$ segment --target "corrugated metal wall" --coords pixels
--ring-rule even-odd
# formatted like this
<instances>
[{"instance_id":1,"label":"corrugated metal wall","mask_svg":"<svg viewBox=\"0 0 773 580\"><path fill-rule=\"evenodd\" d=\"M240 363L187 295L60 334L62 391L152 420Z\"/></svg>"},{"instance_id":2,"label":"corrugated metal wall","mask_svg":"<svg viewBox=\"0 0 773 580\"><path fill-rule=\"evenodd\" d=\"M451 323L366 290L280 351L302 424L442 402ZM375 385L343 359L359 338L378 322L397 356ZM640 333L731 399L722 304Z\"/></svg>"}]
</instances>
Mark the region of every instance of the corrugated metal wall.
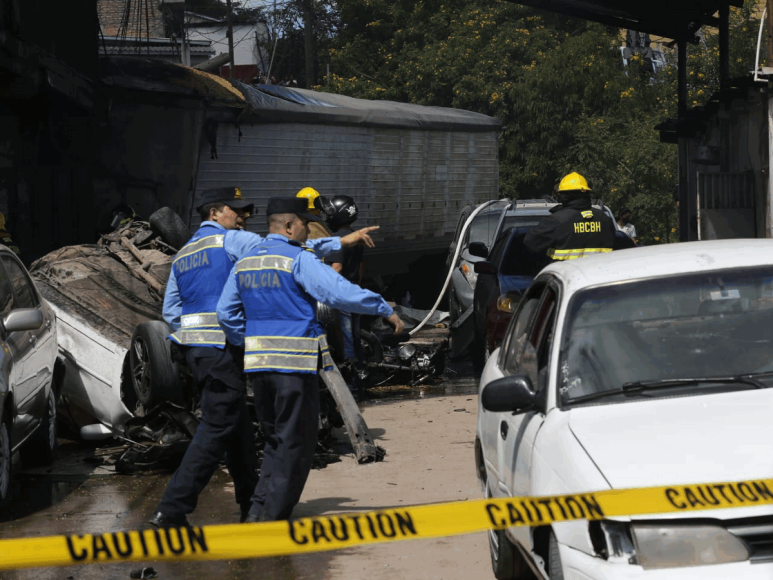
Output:
<instances>
[{"instance_id":1,"label":"corrugated metal wall","mask_svg":"<svg viewBox=\"0 0 773 580\"><path fill-rule=\"evenodd\" d=\"M232 184L240 187L244 196L256 204L257 217L250 220L250 230L265 233L265 212L268 198L275 195L292 195L305 186L315 187L322 195L345 194L355 198L361 214L355 226L380 225L376 248L368 255L399 256L401 263L429 252L447 250L461 210L468 203L477 203L498 197L498 137L496 132L469 133L284 123L280 124L220 125L217 136L217 159L211 159L209 143L202 144L194 207L198 204L199 191ZM192 230L201 222L194 214L191 218Z\"/></svg>"}]
</instances>

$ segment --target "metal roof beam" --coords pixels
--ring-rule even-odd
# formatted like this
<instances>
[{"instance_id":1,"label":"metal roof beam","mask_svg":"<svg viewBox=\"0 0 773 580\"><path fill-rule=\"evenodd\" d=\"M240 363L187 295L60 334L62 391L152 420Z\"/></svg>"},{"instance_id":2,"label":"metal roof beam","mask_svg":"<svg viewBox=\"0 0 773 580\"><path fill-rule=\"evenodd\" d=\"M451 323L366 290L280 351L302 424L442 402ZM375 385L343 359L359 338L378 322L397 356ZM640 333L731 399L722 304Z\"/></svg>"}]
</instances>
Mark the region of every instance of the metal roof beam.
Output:
<instances>
[{"instance_id":1,"label":"metal roof beam","mask_svg":"<svg viewBox=\"0 0 773 580\"><path fill-rule=\"evenodd\" d=\"M695 34L702 24L720 28L720 19L713 16L723 6L743 6L743 0L712 0L708 2L688 2L673 0L668 4L673 9L669 10L664 2L654 5L637 4L624 8L620 8L620 2L611 0L507 0L514 3L593 21L610 26L629 29L677 40L686 40L690 42L696 42Z\"/></svg>"}]
</instances>

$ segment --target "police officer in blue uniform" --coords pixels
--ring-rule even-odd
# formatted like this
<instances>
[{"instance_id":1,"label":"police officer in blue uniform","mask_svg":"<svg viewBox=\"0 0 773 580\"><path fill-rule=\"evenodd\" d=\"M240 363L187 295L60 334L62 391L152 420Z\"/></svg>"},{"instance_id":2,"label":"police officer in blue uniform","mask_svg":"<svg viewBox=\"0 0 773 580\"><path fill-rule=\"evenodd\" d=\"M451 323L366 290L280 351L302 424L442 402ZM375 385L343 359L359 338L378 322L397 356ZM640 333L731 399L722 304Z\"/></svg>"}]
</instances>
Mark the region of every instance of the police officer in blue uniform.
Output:
<instances>
[{"instance_id":1,"label":"police officer in blue uniform","mask_svg":"<svg viewBox=\"0 0 773 580\"><path fill-rule=\"evenodd\" d=\"M324 264L304 244L308 235L308 221L322 219L307 212L306 201L301 198L270 198L268 207L269 233L265 241L237 262L228 278L217 306L217 316L229 342L245 346L244 371L250 375L258 418L266 436L261 476L253 494L247 522L270 521L289 518L300 497L309 473L317 440L319 405L318 368L331 369L333 365L324 331L316 317L317 300L339 310L387 317L398 333L404 329L403 323L381 296L350 283Z\"/></svg>"},{"instance_id":2,"label":"police officer in blue uniform","mask_svg":"<svg viewBox=\"0 0 773 580\"><path fill-rule=\"evenodd\" d=\"M257 480L256 472L257 462L253 440L253 431L245 400L246 382L243 373L243 347L228 343L217 321L215 308L233 264L264 240L261 236L243 230L246 220L254 205L243 200L239 188L230 187L205 191L198 210L202 219L201 227L175 257L166 290L162 315L173 331L171 337L175 348L184 359L201 391L201 422L180 466L170 481L150 523L158 527L187 525L186 515L195 509L200 492L206 485L225 454L227 466L234 480L236 500L242 509L242 519L246 517ZM341 246L361 243L372 246L373 242L368 234L374 227L360 230L348 238L331 238L316 240L313 248L323 255L340 250Z\"/></svg>"}]
</instances>

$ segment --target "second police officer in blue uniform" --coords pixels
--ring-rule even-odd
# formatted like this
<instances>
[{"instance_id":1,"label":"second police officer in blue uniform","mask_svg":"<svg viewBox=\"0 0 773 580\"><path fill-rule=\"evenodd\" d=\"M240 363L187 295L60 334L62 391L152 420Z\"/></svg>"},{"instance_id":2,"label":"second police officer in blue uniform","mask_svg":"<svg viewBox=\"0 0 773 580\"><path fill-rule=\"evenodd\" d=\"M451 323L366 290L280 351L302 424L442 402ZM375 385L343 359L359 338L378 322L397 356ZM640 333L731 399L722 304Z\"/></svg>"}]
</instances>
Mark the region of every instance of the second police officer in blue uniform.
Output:
<instances>
[{"instance_id":1,"label":"second police officer in blue uniform","mask_svg":"<svg viewBox=\"0 0 773 580\"><path fill-rule=\"evenodd\" d=\"M247 515L256 481L257 459L254 448L252 424L247 411L245 397L246 384L243 372L243 350L229 343L218 325L215 308L233 264L263 241L262 236L242 230L253 205L242 199L239 188L229 187L204 191L198 210L202 220L200 228L175 257L164 297L163 316L173 331L171 338L184 358L201 392L201 423L178 469L169 483L150 523L159 527L187 525L186 515L195 509L200 492L206 485L225 453L227 466L234 480L236 500L242 509L242 520ZM362 242L373 245L368 233L374 227L361 229L346 239L331 238L315 240L314 249L323 255L340 250L341 245L352 245Z\"/></svg>"},{"instance_id":2,"label":"second police officer in blue uniform","mask_svg":"<svg viewBox=\"0 0 773 580\"><path fill-rule=\"evenodd\" d=\"M269 233L265 241L236 263L228 279L217 307L218 319L230 343L245 345L244 372L250 373L257 414L266 438L260 479L253 494L247 522L270 521L289 518L300 497L309 473L317 440L319 405L318 368L331 369L333 364L324 330L316 318L316 301L350 312L386 316L398 334L405 326L388 304L377 294L354 285L325 265L303 244L307 241L309 221L322 219L307 212L307 205L304 199L273 197L268 204Z\"/></svg>"}]
</instances>

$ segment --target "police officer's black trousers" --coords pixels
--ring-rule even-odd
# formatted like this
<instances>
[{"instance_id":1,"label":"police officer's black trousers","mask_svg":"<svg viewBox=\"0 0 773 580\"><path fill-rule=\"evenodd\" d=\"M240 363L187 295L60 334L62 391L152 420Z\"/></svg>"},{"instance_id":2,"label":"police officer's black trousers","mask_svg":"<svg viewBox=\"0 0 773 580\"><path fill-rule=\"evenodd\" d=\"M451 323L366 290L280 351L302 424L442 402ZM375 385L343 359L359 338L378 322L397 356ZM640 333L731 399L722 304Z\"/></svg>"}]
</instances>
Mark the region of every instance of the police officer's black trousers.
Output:
<instances>
[{"instance_id":1,"label":"police officer's black trousers","mask_svg":"<svg viewBox=\"0 0 773 580\"><path fill-rule=\"evenodd\" d=\"M201 405L202 418L196 433L185 454L181 464L169 483L157 510L170 517L178 517L192 512L196 507L199 494L207 484L225 454L227 467L234 481L236 501L245 511L249 509L251 496L257 482L257 457L255 452L253 426L247 409L245 393L246 385L243 373L243 353L237 348L227 346L225 350L209 347L182 347L186 361L198 385L202 386Z\"/></svg>"},{"instance_id":2,"label":"police officer's black trousers","mask_svg":"<svg viewBox=\"0 0 773 580\"><path fill-rule=\"evenodd\" d=\"M309 474L317 443L319 423L319 378L317 374L266 372L252 373L252 385L257 416L266 437L260 478L253 494L250 515L259 517L261 521L270 521L288 519L299 500Z\"/></svg>"}]
</instances>

